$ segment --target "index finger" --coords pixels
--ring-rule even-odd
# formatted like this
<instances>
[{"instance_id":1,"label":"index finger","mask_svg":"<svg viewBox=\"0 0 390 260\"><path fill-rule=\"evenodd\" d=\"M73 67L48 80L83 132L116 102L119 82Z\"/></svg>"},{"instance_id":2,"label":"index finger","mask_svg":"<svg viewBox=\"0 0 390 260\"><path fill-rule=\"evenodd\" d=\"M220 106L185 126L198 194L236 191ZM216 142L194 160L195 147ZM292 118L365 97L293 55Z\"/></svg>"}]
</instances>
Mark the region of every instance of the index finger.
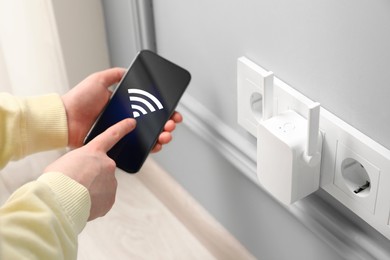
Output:
<instances>
[{"instance_id":1,"label":"index finger","mask_svg":"<svg viewBox=\"0 0 390 260\"><path fill-rule=\"evenodd\" d=\"M132 118L128 118L121 121L110 127L103 132L97 136L86 145L90 146L94 146L95 149L100 150L101 150L106 153L117 143L127 134L129 133L135 128L136 124L136 120Z\"/></svg>"}]
</instances>

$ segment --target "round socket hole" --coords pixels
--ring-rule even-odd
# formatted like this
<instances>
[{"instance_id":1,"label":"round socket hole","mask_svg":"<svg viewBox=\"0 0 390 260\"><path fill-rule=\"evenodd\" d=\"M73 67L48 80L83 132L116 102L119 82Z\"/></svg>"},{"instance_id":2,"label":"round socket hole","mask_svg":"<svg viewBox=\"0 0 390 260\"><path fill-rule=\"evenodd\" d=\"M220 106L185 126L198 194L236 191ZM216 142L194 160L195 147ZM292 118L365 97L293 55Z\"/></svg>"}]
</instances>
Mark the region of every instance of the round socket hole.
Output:
<instances>
[{"instance_id":1,"label":"round socket hole","mask_svg":"<svg viewBox=\"0 0 390 260\"><path fill-rule=\"evenodd\" d=\"M363 165L356 160L351 158L347 158L342 162L341 169L342 175L347 186L351 191L354 195L361 197L365 197L369 195L371 186L371 182L368 174Z\"/></svg>"},{"instance_id":2,"label":"round socket hole","mask_svg":"<svg viewBox=\"0 0 390 260\"><path fill-rule=\"evenodd\" d=\"M254 115L257 120L261 120L262 118L262 106L263 98L261 94L257 92L256 92L252 94L250 98L251 109Z\"/></svg>"}]
</instances>

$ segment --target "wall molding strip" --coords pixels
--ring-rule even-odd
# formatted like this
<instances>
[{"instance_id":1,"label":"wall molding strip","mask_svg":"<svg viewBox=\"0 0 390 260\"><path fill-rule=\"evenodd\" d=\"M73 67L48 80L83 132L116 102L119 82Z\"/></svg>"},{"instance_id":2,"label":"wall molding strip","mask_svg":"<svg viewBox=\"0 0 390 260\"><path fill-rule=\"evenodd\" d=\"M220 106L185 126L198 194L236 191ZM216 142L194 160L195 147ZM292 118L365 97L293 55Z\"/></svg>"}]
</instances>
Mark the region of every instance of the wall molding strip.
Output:
<instances>
[{"instance_id":1,"label":"wall molding strip","mask_svg":"<svg viewBox=\"0 0 390 260\"><path fill-rule=\"evenodd\" d=\"M307 198L292 205L284 208L305 226L337 252L345 259L389 259L390 253L379 244L375 242L375 239L358 227L344 215L333 207L316 193ZM197 100L189 94L185 94L180 103L177 110L181 112L185 119L183 124L217 151L223 157L232 164L247 178L261 188L256 176L256 146L249 141L226 124Z\"/></svg>"}]
</instances>

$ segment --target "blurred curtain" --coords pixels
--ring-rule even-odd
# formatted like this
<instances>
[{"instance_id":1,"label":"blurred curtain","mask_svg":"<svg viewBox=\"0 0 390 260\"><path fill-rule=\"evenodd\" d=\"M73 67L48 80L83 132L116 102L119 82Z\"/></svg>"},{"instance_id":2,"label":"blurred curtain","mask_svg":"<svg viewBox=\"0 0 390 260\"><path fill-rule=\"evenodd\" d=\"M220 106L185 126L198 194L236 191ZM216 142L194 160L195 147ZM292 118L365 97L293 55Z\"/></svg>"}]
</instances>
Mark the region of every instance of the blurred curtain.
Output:
<instances>
[{"instance_id":1,"label":"blurred curtain","mask_svg":"<svg viewBox=\"0 0 390 260\"><path fill-rule=\"evenodd\" d=\"M28 96L51 92L58 92L63 93L67 91L68 87L62 54L54 17L51 5L51 1L35 0L0 0L0 46L1 50L0 59L0 73L1 91L10 91L16 95Z\"/></svg>"},{"instance_id":2,"label":"blurred curtain","mask_svg":"<svg viewBox=\"0 0 390 260\"><path fill-rule=\"evenodd\" d=\"M60 93L65 93L68 89L68 85L62 59L58 36L56 33L55 26L49 1L42 1L0 0L0 92L9 92L18 96L29 96L55 92ZM62 153L59 151L54 151L37 154L29 157L18 162L12 162L5 168L0 171L0 181L2 181L2 188L0 200L5 200L9 194L24 183L36 178L42 172L43 168Z\"/></svg>"},{"instance_id":3,"label":"blurred curtain","mask_svg":"<svg viewBox=\"0 0 390 260\"><path fill-rule=\"evenodd\" d=\"M62 94L69 90L69 85L79 81L92 72L109 67L108 53L106 45L104 22L100 1L92 0L77 1L73 0L0 0L0 92L8 92L18 96L30 96L56 92ZM52 151L32 155L20 161L9 163L6 168L0 170L0 204L17 188L40 175L45 167L63 153L63 151Z\"/></svg>"}]
</instances>

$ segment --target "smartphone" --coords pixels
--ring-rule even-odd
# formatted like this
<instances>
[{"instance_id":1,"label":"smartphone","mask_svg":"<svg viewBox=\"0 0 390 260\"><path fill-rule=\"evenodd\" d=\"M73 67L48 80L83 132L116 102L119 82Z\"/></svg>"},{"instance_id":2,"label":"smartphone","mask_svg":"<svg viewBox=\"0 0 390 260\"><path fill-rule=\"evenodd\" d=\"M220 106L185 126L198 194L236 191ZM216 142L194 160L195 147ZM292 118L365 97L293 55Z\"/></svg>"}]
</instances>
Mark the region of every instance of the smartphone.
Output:
<instances>
[{"instance_id":1,"label":"smartphone","mask_svg":"<svg viewBox=\"0 0 390 260\"><path fill-rule=\"evenodd\" d=\"M120 140L107 154L111 158L116 162L117 167L128 173L135 173L139 171L157 140L165 124L173 114L178 103L189 83L191 78L190 73L181 67L149 50L140 51L113 92L110 100L97 120L91 129L84 142L86 144L98 135L114 124L126 118L134 118L138 121L135 129Z\"/></svg>"}]
</instances>

